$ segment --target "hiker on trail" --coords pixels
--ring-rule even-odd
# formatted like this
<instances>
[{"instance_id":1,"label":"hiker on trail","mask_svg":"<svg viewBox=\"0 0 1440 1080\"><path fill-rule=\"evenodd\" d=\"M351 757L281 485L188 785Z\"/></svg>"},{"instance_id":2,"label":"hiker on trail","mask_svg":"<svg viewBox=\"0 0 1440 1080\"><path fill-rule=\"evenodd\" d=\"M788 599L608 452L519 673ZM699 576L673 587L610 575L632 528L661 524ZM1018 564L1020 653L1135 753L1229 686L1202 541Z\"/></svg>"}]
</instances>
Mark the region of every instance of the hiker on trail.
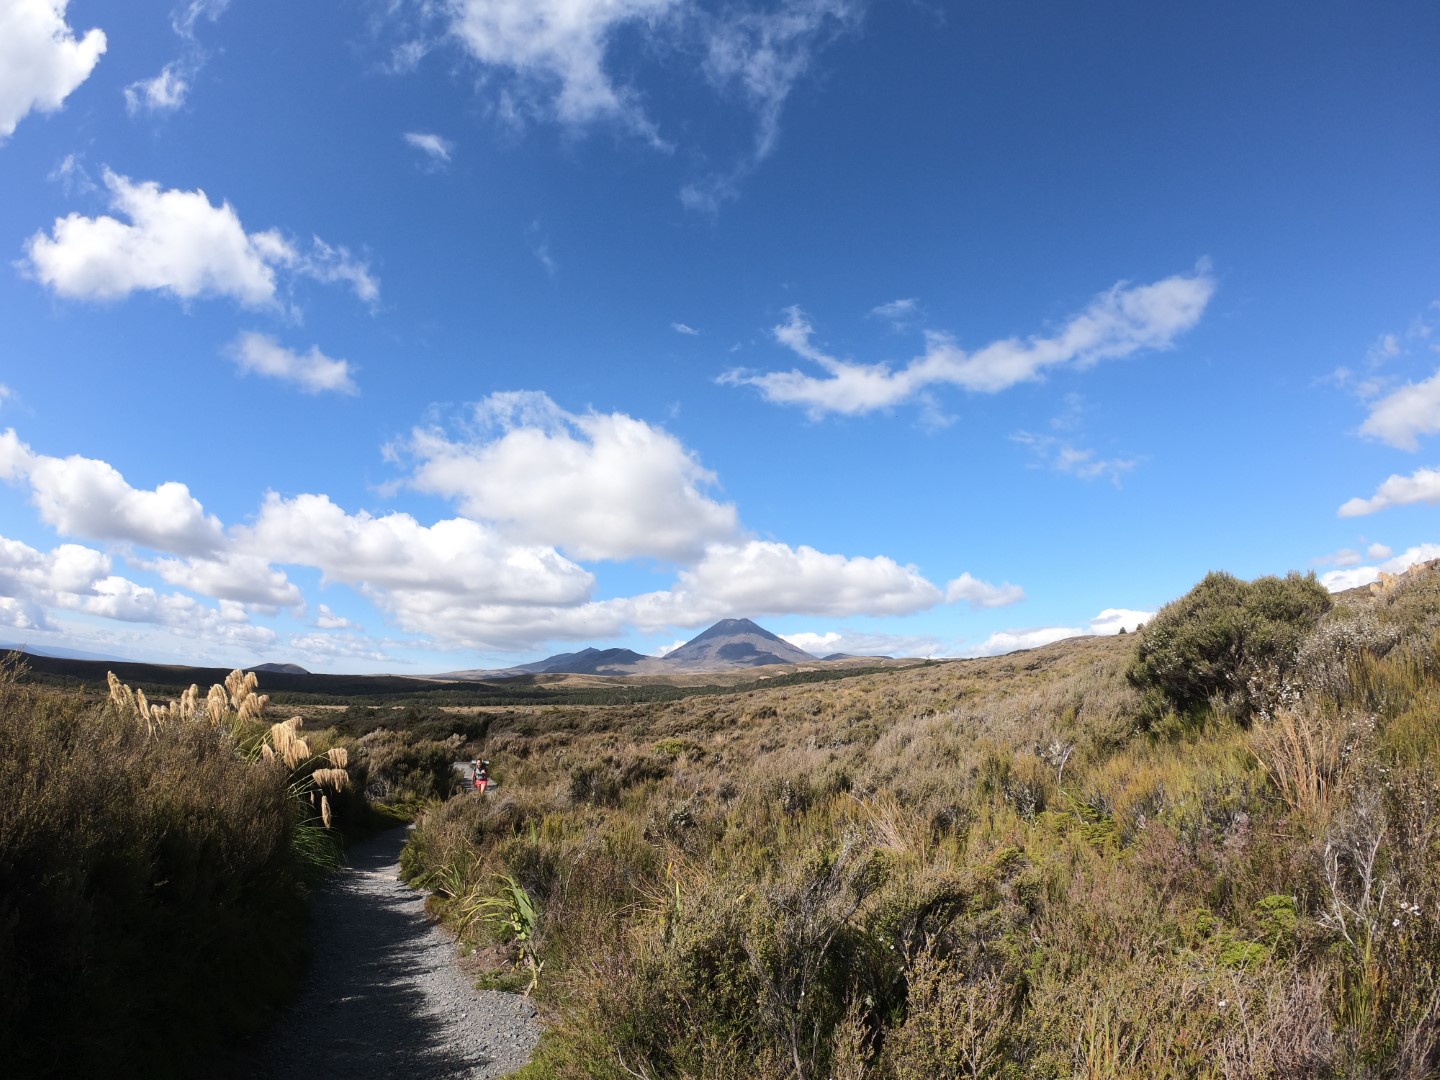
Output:
<instances>
[{"instance_id":1,"label":"hiker on trail","mask_svg":"<svg viewBox=\"0 0 1440 1080\"><path fill-rule=\"evenodd\" d=\"M476 763L473 770L473 781L474 789L480 794L484 795L489 784L489 775L488 771L489 761L485 760Z\"/></svg>"}]
</instances>

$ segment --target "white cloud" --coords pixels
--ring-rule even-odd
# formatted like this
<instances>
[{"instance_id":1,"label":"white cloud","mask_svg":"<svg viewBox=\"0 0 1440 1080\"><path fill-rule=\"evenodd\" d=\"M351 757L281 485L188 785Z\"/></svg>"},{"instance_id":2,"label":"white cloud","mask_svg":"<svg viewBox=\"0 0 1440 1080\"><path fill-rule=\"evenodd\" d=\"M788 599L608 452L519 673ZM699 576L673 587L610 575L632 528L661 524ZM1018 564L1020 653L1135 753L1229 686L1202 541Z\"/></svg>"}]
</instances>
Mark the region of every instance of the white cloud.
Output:
<instances>
[{"instance_id":1,"label":"white cloud","mask_svg":"<svg viewBox=\"0 0 1440 1080\"><path fill-rule=\"evenodd\" d=\"M771 153L778 140L781 112L796 83L806 75L819 51L840 34L859 24L862 0L780 0L763 8L733 3L707 7L695 0L453 0L426 10L441 12L449 35L484 67L498 117L518 125L532 119L552 119L573 127L606 121L620 124L661 150L671 150L648 115L641 96L612 72L611 49L620 37L641 43L637 62L679 65L680 78L698 73L718 97L736 102L755 118L749 146L731 166L685 184L680 197L688 208L712 211L737 195L739 182ZM395 53L394 66L399 71L412 66L425 51L424 43L411 41Z\"/></svg>"},{"instance_id":2,"label":"white cloud","mask_svg":"<svg viewBox=\"0 0 1440 1080\"><path fill-rule=\"evenodd\" d=\"M234 606L208 607L188 596L162 593L112 573L110 557L82 545L62 544L47 554L15 540L0 537L0 591L10 602L0 606L0 621L19 629L46 629L45 608L58 608L121 621L159 625L183 636L233 644L258 645L274 639L274 632L248 623L243 611Z\"/></svg>"},{"instance_id":3,"label":"white cloud","mask_svg":"<svg viewBox=\"0 0 1440 1080\"><path fill-rule=\"evenodd\" d=\"M652 655L659 657L665 656L686 644L689 639L677 639L669 644L661 647Z\"/></svg>"},{"instance_id":4,"label":"white cloud","mask_svg":"<svg viewBox=\"0 0 1440 1080\"><path fill-rule=\"evenodd\" d=\"M128 111L133 114L143 111L160 112L171 112L182 106L191 87L187 79L181 72L180 65L172 62L164 67L159 74L149 79L140 80L125 87L124 92Z\"/></svg>"},{"instance_id":5,"label":"white cloud","mask_svg":"<svg viewBox=\"0 0 1440 1080\"><path fill-rule=\"evenodd\" d=\"M952 385L972 392L995 393L1042 376L1048 370L1063 366L1084 369L1104 359L1122 357L1144 349L1169 349L1175 338L1198 323L1216 286L1204 263L1191 275L1177 275L1149 285L1131 286L1122 282L1095 298L1087 308L1067 321L1053 336L1001 340L968 354L947 335L927 332L927 351L897 371L884 364L864 364L838 359L813 344L814 329L799 308L789 308L787 321L774 329L776 340L824 370L825 376L812 376L798 370L757 374L735 369L719 379L724 384L756 386L770 402L803 406L816 417L830 413L857 415L888 408L919 397L929 386Z\"/></svg>"},{"instance_id":6,"label":"white cloud","mask_svg":"<svg viewBox=\"0 0 1440 1080\"><path fill-rule=\"evenodd\" d=\"M879 305L869 311L870 316L880 318L890 322L898 329L911 323L919 314L919 302L917 298L902 298Z\"/></svg>"},{"instance_id":7,"label":"white cloud","mask_svg":"<svg viewBox=\"0 0 1440 1080\"><path fill-rule=\"evenodd\" d=\"M1136 467L1138 460L1131 458L1100 458L1094 449L1078 447L1068 441L1052 436L1021 431L1010 437L1016 442L1029 447L1043 466L1087 481L1107 478L1118 487L1124 475Z\"/></svg>"},{"instance_id":8,"label":"white cloud","mask_svg":"<svg viewBox=\"0 0 1440 1080\"><path fill-rule=\"evenodd\" d=\"M48 113L59 109L67 96L88 78L106 47L106 36L100 29L90 29L79 41L66 22L67 0L3 0L0 4L0 143L13 133L19 122L34 108Z\"/></svg>"},{"instance_id":9,"label":"white cloud","mask_svg":"<svg viewBox=\"0 0 1440 1080\"><path fill-rule=\"evenodd\" d=\"M179 559L165 558L139 564L153 571L168 583L203 595L234 602L273 613L281 609L295 609L303 605L303 597L299 589L287 577L284 572L270 565L266 559L257 556L228 553L216 559Z\"/></svg>"},{"instance_id":10,"label":"white cloud","mask_svg":"<svg viewBox=\"0 0 1440 1080\"><path fill-rule=\"evenodd\" d=\"M1108 608L1104 610L1089 623L1090 634L1105 636L1117 634L1123 629L1127 632L1133 632L1141 625L1153 618L1155 613L1141 610Z\"/></svg>"},{"instance_id":11,"label":"white cloud","mask_svg":"<svg viewBox=\"0 0 1440 1080\"><path fill-rule=\"evenodd\" d=\"M1109 636L1118 634L1123 630L1131 632L1154 617L1154 612L1129 609L1106 608L1082 627L1057 626L995 632L979 645L963 651L961 656L980 657L1001 655L1020 650L1037 648L1063 639L1086 636Z\"/></svg>"},{"instance_id":12,"label":"white cloud","mask_svg":"<svg viewBox=\"0 0 1440 1080\"><path fill-rule=\"evenodd\" d=\"M1408 476L1393 475L1381 484L1370 499L1353 498L1344 503L1338 510L1339 517L1363 516L1393 507L1425 503L1432 504L1440 502L1440 468L1423 468Z\"/></svg>"},{"instance_id":13,"label":"white cloud","mask_svg":"<svg viewBox=\"0 0 1440 1080\"><path fill-rule=\"evenodd\" d=\"M454 0L447 8L451 31L473 58L485 65L510 72L515 78L505 90L504 106L511 111L551 111L563 123L580 124L614 117L653 138L653 130L632 92L613 84L605 69L605 55L616 32L633 24L643 29L679 7L682 0Z\"/></svg>"},{"instance_id":14,"label":"white cloud","mask_svg":"<svg viewBox=\"0 0 1440 1080\"><path fill-rule=\"evenodd\" d=\"M1375 566L1362 566L1330 571L1320 575L1319 582L1330 592L1335 593L1362 586L1378 580L1379 572Z\"/></svg>"},{"instance_id":15,"label":"white cloud","mask_svg":"<svg viewBox=\"0 0 1440 1080\"><path fill-rule=\"evenodd\" d=\"M682 322L672 322L671 327L675 332L689 336L699 336L700 331Z\"/></svg>"},{"instance_id":16,"label":"white cloud","mask_svg":"<svg viewBox=\"0 0 1440 1080\"><path fill-rule=\"evenodd\" d=\"M718 503L704 493L717 480L680 441L662 429L620 413L572 415L542 393L496 393L475 407L473 429L455 439L440 429L416 430L407 447L418 462L411 482L417 489L455 499L465 515L496 522L523 542L557 546L580 559L623 559L642 556L684 560L699 555L707 542L732 538L739 528L735 505Z\"/></svg>"},{"instance_id":17,"label":"white cloud","mask_svg":"<svg viewBox=\"0 0 1440 1080\"><path fill-rule=\"evenodd\" d=\"M571 605L587 599L594 581L590 574L549 548L510 545L486 525L463 518L442 520L427 527L403 512L375 517L366 512L348 514L324 495L306 494L288 500L270 492L253 524L233 528L236 551L274 561L320 568L326 581L357 585L388 605L397 593L429 594L457 604Z\"/></svg>"},{"instance_id":18,"label":"white cloud","mask_svg":"<svg viewBox=\"0 0 1440 1080\"><path fill-rule=\"evenodd\" d=\"M450 162L454 147L452 142L435 133L407 132L402 136L407 144L425 154L433 164L444 166Z\"/></svg>"},{"instance_id":19,"label":"white cloud","mask_svg":"<svg viewBox=\"0 0 1440 1080\"><path fill-rule=\"evenodd\" d=\"M1416 564L1440 558L1440 544L1426 543L1410 547L1399 555L1391 557L1377 566L1363 566L1329 572L1320 576L1320 581L1330 592L1339 592L1369 584L1378 580L1382 571L1388 574L1400 574ZM1389 553L1389 549L1383 545L1372 545L1372 552L1377 548Z\"/></svg>"},{"instance_id":20,"label":"white cloud","mask_svg":"<svg viewBox=\"0 0 1440 1080\"><path fill-rule=\"evenodd\" d=\"M1005 607L1026 599L1024 588L1007 582L998 586L980 580L965 572L959 577L949 582L946 588L946 603L964 601L975 609Z\"/></svg>"},{"instance_id":21,"label":"white cloud","mask_svg":"<svg viewBox=\"0 0 1440 1080\"><path fill-rule=\"evenodd\" d=\"M1415 451L1419 449L1418 436L1440 433L1440 370L1420 383L1410 383L1375 402L1360 429L1361 433L1401 449Z\"/></svg>"},{"instance_id":22,"label":"white cloud","mask_svg":"<svg viewBox=\"0 0 1440 1080\"><path fill-rule=\"evenodd\" d=\"M942 651L940 643L933 638L923 637L851 632L847 630L841 632L831 631L823 633L805 632L780 636L791 643L820 658L836 653L858 656L924 657L940 655Z\"/></svg>"},{"instance_id":23,"label":"white cloud","mask_svg":"<svg viewBox=\"0 0 1440 1080\"><path fill-rule=\"evenodd\" d=\"M256 332L244 332L225 351L242 371L294 383L309 393L334 392L354 395L358 389L352 377L352 368L348 361L327 357L315 345L306 353L300 354L284 348L271 336Z\"/></svg>"},{"instance_id":24,"label":"white cloud","mask_svg":"<svg viewBox=\"0 0 1440 1080\"><path fill-rule=\"evenodd\" d=\"M1392 550L1389 546L1382 543L1377 542L1371 544L1367 549L1367 554L1370 559L1387 559L1393 554Z\"/></svg>"},{"instance_id":25,"label":"white cloud","mask_svg":"<svg viewBox=\"0 0 1440 1080\"><path fill-rule=\"evenodd\" d=\"M1340 567L1348 567L1360 564L1363 560L1363 556L1355 549L1344 548L1337 551L1311 560L1313 565L1332 565ZM1389 554L1388 548L1385 554Z\"/></svg>"},{"instance_id":26,"label":"white cloud","mask_svg":"<svg viewBox=\"0 0 1440 1080\"><path fill-rule=\"evenodd\" d=\"M1044 627L1026 630L1001 631L993 633L978 646L964 651L961 655L968 657L984 657L1001 655L1021 650L1037 648L1063 639L1086 635L1085 629L1077 627Z\"/></svg>"},{"instance_id":27,"label":"white cloud","mask_svg":"<svg viewBox=\"0 0 1440 1080\"><path fill-rule=\"evenodd\" d=\"M207 296L228 296L252 308L275 305L277 269L325 282L347 282L364 302L374 303L380 288L366 266L343 247L333 247L314 237L310 252L303 252L276 230L248 234L228 202L215 207L203 191L163 190L154 182L134 182L107 169L104 176L112 208L130 220L126 223L108 215L91 218L74 213L56 220L50 235L38 231L27 243L29 268L36 278L63 297L100 300L123 298L137 291L157 291L184 300Z\"/></svg>"},{"instance_id":28,"label":"white cloud","mask_svg":"<svg viewBox=\"0 0 1440 1080\"><path fill-rule=\"evenodd\" d=\"M182 42L183 56L166 64L159 74L149 79L140 80L123 88L128 111L133 115L142 111L157 112L173 112L183 105L194 81L208 59L208 54L199 44L196 24L203 18L213 22L227 9L229 0L193 0L172 17L172 27Z\"/></svg>"},{"instance_id":29,"label":"white cloud","mask_svg":"<svg viewBox=\"0 0 1440 1080\"><path fill-rule=\"evenodd\" d=\"M360 659L374 661L388 661L393 658L372 640L363 636L351 634L328 634L313 633L293 636L285 644L291 654L307 660L315 659L323 662L339 659Z\"/></svg>"},{"instance_id":30,"label":"white cloud","mask_svg":"<svg viewBox=\"0 0 1440 1080\"><path fill-rule=\"evenodd\" d=\"M849 557L768 541L751 541L741 544L713 544L693 568L681 571L675 586L670 592L646 594L629 601L633 621L643 629L658 629L668 625L697 625L727 616L755 616L775 614L802 614L836 616L909 614L932 607L941 601L943 593L912 566L903 566L888 557Z\"/></svg>"},{"instance_id":31,"label":"white cloud","mask_svg":"<svg viewBox=\"0 0 1440 1080\"><path fill-rule=\"evenodd\" d=\"M328 630L343 629L362 629L352 621L335 613L328 605L318 604L315 624L317 628Z\"/></svg>"},{"instance_id":32,"label":"white cloud","mask_svg":"<svg viewBox=\"0 0 1440 1080\"><path fill-rule=\"evenodd\" d=\"M829 40L858 22L862 5L850 0L782 0L774 11L728 9L711 18L706 28L707 48L704 71L718 86L734 88L748 100L758 116L754 160L763 160L772 151L778 136L779 114L795 83L806 73L816 52Z\"/></svg>"},{"instance_id":33,"label":"white cloud","mask_svg":"<svg viewBox=\"0 0 1440 1080\"><path fill-rule=\"evenodd\" d=\"M135 489L108 463L75 455L64 459L36 454L10 429L0 435L0 479L28 481L33 501L42 519L62 534L97 540L115 540L139 544L156 550L196 556L214 555L224 544L221 522L207 513L182 482L163 482L152 490Z\"/></svg>"}]
</instances>

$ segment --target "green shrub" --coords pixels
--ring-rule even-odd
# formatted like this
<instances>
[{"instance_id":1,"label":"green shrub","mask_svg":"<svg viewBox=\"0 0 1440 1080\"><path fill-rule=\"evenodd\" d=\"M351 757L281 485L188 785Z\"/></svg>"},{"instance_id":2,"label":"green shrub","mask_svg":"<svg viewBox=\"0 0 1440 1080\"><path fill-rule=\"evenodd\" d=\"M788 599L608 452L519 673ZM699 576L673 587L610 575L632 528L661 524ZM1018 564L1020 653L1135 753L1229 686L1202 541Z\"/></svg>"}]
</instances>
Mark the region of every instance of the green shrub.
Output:
<instances>
[{"instance_id":1,"label":"green shrub","mask_svg":"<svg viewBox=\"0 0 1440 1080\"><path fill-rule=\"evenodd\" d=\"M1132 685L1152 695L1152 714L1167 705L1182 714L1194 714L1219 698L1244 721L1292 668L1301 644L1332 604L1328 593L1314 576L1292 572L1284 578L1264 577L1248 583L1224 572L1211 572L1185 596L1167 605L1138 632L1134 656L1127 674Z\"/></svg>"}]
</instances>

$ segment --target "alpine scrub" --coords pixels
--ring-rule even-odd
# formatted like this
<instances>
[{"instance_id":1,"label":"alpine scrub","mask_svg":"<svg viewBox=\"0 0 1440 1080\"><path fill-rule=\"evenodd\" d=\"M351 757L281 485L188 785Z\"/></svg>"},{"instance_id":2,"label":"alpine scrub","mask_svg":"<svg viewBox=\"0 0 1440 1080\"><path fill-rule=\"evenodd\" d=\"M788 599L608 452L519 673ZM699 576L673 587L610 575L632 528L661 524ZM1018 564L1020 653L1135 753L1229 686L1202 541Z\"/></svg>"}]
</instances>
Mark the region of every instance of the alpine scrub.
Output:
<instances>
[{"instance_id":1,"label":"alpine scrub","mask_svg":"<svg viewBox=\"0 0 1440 1080\"><path fill-rule=\"evenodd\" d=\"M968 1077L1101 1078L1430 1077L1440 1072L1440 575L1440 571L1421 567L1381 591L1330 598L1301 575L1249 583L1214 574L1137 635L1074 640L1011 656L868 674L819 684L626 707L518 711L495 723L480 751L506 765L500 798L454 798L422 816L405 863L414 880L451 875L433 906L488 956L544 959L536 996L554 1022L527 1077L912 1080ZM509 882L531 899L536 925L522 940L505 921L466 916L455 895L510 909Z\"/></svg>"}]
</instances>

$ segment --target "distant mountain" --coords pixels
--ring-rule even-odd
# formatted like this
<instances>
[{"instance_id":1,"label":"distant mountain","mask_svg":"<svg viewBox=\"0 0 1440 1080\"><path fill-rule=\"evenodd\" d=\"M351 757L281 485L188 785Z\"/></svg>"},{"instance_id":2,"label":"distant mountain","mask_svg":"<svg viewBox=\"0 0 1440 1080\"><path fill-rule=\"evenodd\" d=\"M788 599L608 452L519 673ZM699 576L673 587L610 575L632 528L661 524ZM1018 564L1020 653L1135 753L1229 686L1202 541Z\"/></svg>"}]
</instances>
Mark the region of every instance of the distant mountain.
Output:
<instances>
[{"instance_id":1,"label":"distant mountain","mask_svg":"<svg viewBox=\"0 0 1440 1080\"><path fill-rule=\"evenodd\" d=\"M57 647L49 647L8 643L0 643L0 654L14 651L32 655L63 659L88 660L122 663L131 662L122 658L113 656Z\"/></svg>"},{"instance_id":2,"label":"distant mountain","mask_svg":"<svg viewBox=\"0 0 1440 1080\"><path fill-rule=\"evenodd\" d=\"M600 650L592 647L575 652L557 654L535 662L504 669L478 669L443 673L435 678L470 680L513 678L536 674L651 675L722 671L769 665L815 664L817 657L794 646L747 619L727 619L718 622L688 642L662 657L650 657L622 648Z\"/></svg>"},{"instance_id":3,"label":"distant mountain","mask_svg":"<svg viewBox=\"0 0 1440 1080\"><path fill-rule=\"evenodd\" d=\"M601 650L591 647L578 652L558 654L537 662L519 666L516 670L531 673L608 674L629 674L634 673L631 669L653 659L626 648L616 648Z\"/></svg>"},{"instance_id":4,"label":"distant mountain","mask_svg":"<svg viewBox=\"0 0 1440 1080\"><path fill-rule=\"evenodd\" d=\"M310 675L309 671L297 665L289 663L266 663L251 667L247 670L263 673L280 673L298 675Z\"/></svg>"},{"instance_id":5,"label":"distant mountain","mask_svg":"<svg viewBox=\"0 0 1440 1080\"><path fill-rule=\"evenodd\" d=\"M856 660L891 660L895 658L884 655L860 655L837 652L825 656L820 659L827 661Z\"/></svg>"},{"instance_id":6,"label":"distant mountain","mask_svg":"<svg viewBox=\"0 0 1440 1080\"><path fill-rule=\"evenodd\" d=\"M816 657L764 629L748 619L728 619L718 622L688 642L664 656L663 661L673 668L691 671L714 671L767 665L816 663Z\"/></svg>"}]
</instances>

